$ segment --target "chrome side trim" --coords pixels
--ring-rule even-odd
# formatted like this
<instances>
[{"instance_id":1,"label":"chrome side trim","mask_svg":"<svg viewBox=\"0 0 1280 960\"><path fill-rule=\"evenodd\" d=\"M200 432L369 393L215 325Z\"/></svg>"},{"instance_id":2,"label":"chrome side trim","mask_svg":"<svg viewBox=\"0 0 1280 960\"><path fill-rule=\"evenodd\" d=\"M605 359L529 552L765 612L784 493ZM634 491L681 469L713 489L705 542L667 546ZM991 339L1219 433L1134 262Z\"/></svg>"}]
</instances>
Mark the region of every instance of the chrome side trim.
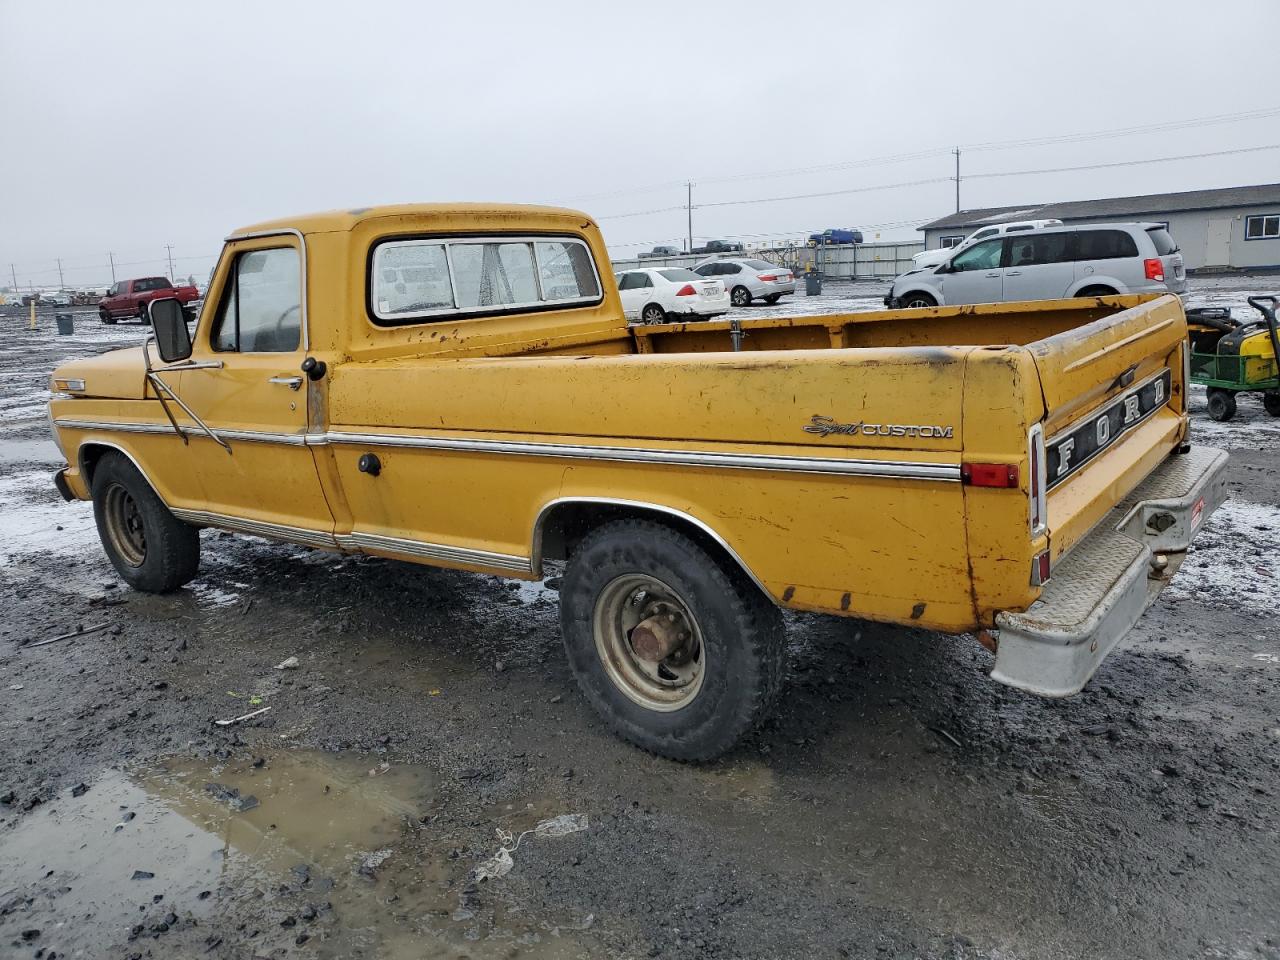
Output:
<instances>
[{"instance_id":1,"label":"chrome side trim","mask_svg":"<svg viewBox=\"0 0 1280 960\"><path fill-rule=\"evenodd\" d=\"M365 446L385 446L481 453L690 466L851 476L863 476L960 482L960 465L909 461L854 459L822 457L760 455L610 446L414 436L405 435L329 432L308 435L307 442L313 445L325 443Z\"/></svg>"},{"instance_id":2,"label":"chrome side trim","mask_svg":"<svg viewBox=\"0 0 1280 960\"><path fill-rule=\"evenodd\" d=\"M324 531L235 517L197 510L170 507L171 512L181 520L198 525L216 527L272 539L283 540L313 547L335 548L338 544L333 534Z\"/></svg>"},{"instance_id":3,"label":"chrome side trim","mask_svg":"<svg viewBox=\"0 0 1280 960\"><path fill-rule=\"evenodd\" d=\"M750 567L719 533L703 521L683 511L667 506L648 502L602 497L583 497L559 497L544 504L535 520L531 536L532 551L531 556L531 568L535 577L542 577L542 549L544 524L548 515L558 506L575 503L628 507L668 515L689 523L710 537L717 545L721 547L749 578L764 594L772 599L772 595Z\"/></svg>"},{"instance_id":4,"label":"chrome side trim","mask_svg":"<svg viewBox=\"0 0 1280 960\"><path fill-rule=\"evenodd\" d=\"M164 424L156 423L96 421L65 419L58 419L54 421L56 426L72 429L101 430L112 430L127 433L160 434L172 434L171 428ZM218 430L218 436L227 439L254 442L276 443L299 446L306 446L307 440L303 434L280 434L255 431L233 430ZM198 439L200 434L190 434Z\"/></svg>"},{"instance_id":5,"label":"chrome side trim","mask_svg":"<svg viewBox=\"0 0 1280 960\"><path fill-rule=\"evenodd\" d=\"M395 553L422 558L505 570L526 574L533 574L533 565L528 558L514 555L355 531L348 534L339 534L334 538L339 546L345 549L368 549Z\"/></svg>"}]
</instances>

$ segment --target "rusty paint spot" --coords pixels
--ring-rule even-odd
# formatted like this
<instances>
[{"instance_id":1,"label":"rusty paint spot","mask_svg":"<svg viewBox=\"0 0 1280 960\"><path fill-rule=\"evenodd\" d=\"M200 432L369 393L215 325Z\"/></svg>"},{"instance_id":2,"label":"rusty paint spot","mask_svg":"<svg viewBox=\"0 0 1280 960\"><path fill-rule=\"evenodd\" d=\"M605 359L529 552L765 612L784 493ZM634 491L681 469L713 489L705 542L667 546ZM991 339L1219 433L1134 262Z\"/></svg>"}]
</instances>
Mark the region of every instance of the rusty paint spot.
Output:
<instances>
[{"instance_id":1,"label":"rusty paint spot","mask_svg":"<svg viewBox=\"0 0 1280 960\"><path fill-rule=\"evenodd\" d=\"M923 601L914 605L911 612L911 619L917 620L925 613L926 605Z\"/></svg>"},{"instance_id":2,"label":"rusty paint spot","mask_svg":"<svg viewBox=\"0 0 1280 960\"><path fill-rule=\"evenodd\" d=\"M998 644L998 638L991 630L983 629L978 631L976 637L979 643L993 654L997 652Z\"/></svg>"},{"instance_id":3,"label":"rusty paint spot","mask_svg":"<svg viewBox=\"0 0 1280 960\"><path fill-rule=\"evenodd\" d=\"M842 611L848 611L851 601L851 593L846 592L841 596L840 607Z\"/></svg>"},{"instance_id":4,"label":"rusty paint spot","mask_svg":"<svg viewBox=\"0 0 1280 960\"><path fill-rule=\"evenodd\" d=\"M795 592L795 586L788 586L785 590L782 597L783 602L790 602Z\"/></svg>"}]
</instances>

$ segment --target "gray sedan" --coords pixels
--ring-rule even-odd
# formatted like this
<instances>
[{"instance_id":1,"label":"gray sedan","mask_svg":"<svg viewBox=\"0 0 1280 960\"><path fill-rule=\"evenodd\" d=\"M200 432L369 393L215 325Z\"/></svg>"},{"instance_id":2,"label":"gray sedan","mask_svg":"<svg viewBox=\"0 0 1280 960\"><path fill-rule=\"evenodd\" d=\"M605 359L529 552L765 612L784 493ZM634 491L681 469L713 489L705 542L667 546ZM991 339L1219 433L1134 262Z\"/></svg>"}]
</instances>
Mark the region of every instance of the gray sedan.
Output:
<instances>
[{"instance_id":1,"label":"gray sedan","mask_svg":"<svg viewBox=\"0 0 1280 960\"><path fill-rule=\"evenodd\" d=\"M769 304L775 304L782 295L794 293L796 288L795 278L790 269L757 259L717 259L699 264L693 271L701 276L721 280L729 292L731 303L738 308L746 306L758 298Z\"/></svg>"}]
</instances>

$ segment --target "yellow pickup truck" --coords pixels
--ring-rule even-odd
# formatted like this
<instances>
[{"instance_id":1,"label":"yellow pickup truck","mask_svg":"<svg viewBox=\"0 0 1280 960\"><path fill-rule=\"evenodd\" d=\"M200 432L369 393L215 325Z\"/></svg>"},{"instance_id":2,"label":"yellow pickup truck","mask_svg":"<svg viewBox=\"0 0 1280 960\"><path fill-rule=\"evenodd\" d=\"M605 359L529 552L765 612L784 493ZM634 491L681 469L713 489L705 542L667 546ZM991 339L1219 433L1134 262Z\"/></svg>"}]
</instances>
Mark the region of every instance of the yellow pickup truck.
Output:
<instances>
[{"instance_id":1,"label":"yellow pickup truck","mask_svg":"<svg viewBox=\"0 0 1280 960\"><path fill-rule=\"evenodd\" d=\"M565 562L560 594L564 646L583 694L620 735L662 756L701 760L721 754L770 711L784 676L784 607L973 635L995 652L994 679L1047 697L1076 693L1176 571L1198 526L1223 499L1225 453L1186 445L1187 325L1176 296L1124 297L628 327L599 228L586 214L538 206L399 205L289 218L236 231L227 240L193 334L176 299L151 304L152 342L65 364L53 373L51 416L67 465L55 480L65 498L91 499L105 550L124 580L142 591L170 591L197 575L203 526L318 547L537 580L547 560Z\"/></svg>"}]
</instances>

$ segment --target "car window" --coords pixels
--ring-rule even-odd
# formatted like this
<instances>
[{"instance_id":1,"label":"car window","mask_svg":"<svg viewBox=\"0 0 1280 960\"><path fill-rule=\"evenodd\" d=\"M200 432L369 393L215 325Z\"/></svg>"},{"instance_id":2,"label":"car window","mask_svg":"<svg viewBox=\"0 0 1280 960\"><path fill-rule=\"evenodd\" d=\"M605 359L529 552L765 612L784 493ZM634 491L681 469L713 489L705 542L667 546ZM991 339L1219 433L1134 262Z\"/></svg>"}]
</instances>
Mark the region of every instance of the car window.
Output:
<instances>
[{"instance_id":1,"label":"car window","mask_svg":"<svg viewBox=\"0 0 1280 960\"><path fill-rule=\"evenodd\" d=\"M1006 233L1011 233L1023 231L1028 231L1033 229L1032 225L1026 224L1028 225L1016 225L1006 228Z\"/></svg>"},{"instance_id":2,"label":"car window","mask_svg":"<svg viewBox=\"0 0 1280 960\"><path fill-rule=\"evenodd\" d=\"M1135 241L1127 232L1116 230L1083 230L1077 232L1078 251L1076 259L1081 260L1111 259L1138 256L1138 250Z\"/></svg>"},{"instance_id":3,"label":"car window","mask_svg":"<svg viewBox=\"0 0 1280 960\"><path fill-rule=\"evenodd\" d=\"M707 277L715 275L714 264L705 264L694 268L694 272L703 277Z\"/></svg>"},{"instance_id":4,"label":"car window","mask_svg":"<svg viewBox=\"0 0 1280 960\"><path fill-rule=\"evenodd\" d=\"M600 289L587 247L579 242L559 240L537 241L534 245L543 299L549 301L572 300L599 297Z\"/></svg>"},{"instance_id":5,"label":"car window","mask_svg":"<svg viewBox=\"0 0 1280 960\"><path fill-rule=\"evenodd\" d=\"M213 349L224 352L288 352L298 349L301 325L299 256L294 247L242 252L236 259L227 289L224 293L211 337Z\"/></svg>"},{"instance_id":6,"label":"car window","mask_svg":"<svg viewBox=\"0 0 1280 960\"><path fill-rule=\"evenodd\" d=\"M720 270L718 271L722 274L736 274L742 272L742 266L735 263L725 263L720 265Z\"/></svg>"},{"instance_id":7,"label":"car window","mask_svg":"<svg viewBox=\"0 0 1280 960\"><path fill-rule=\"evenodd\" d=\"M976 232L971 238L972 242L996 235L999 231L995 228L988 228Z\"/></svg>"},{"instance_id":8,"label":"car window","mask_svg":"<svg viewBox=\"0 0 1280 960\"><path fill-rule=\"evenodd\" d=\"M454 301L447 260L443 244L416 244L390 248L380 259L380 282L378 286L378 307L380 313L387 316L418 313L431 310L453 308Z\"/></svg>"},{"instance_id":9,"label":"car window","mask_svg":"<svg viewBox=\"0 0 1280 960\"><path fill-rule=\"evenodd\" d=\"M693 271L680 268L658 270L659 275L669 281L676 282L684 282L692 280L699 280L703 278Z\"/></svg>"},{"instance_id":10,"label":"car window","mask_svg":"<svg viewBox=\"0 0 1280 960\"><path fill-rule=\"evenodd\" d=\"M630 272L622 274L618 285L620 290L628 290L638 288L640 285L638 281L642 275L636 272Z\"/></svg>"},{"instance_id":11,"label":"car window","mask_svg":"<svg viewBox=\"0 0 1280 960\"><path fill-rule=\"evenodd\" d=\"M1074 259L1073 233L1064 232L1012 238L1009 242L1010 250L1008 265L1014 267L1068 262Z\"/></svg>"},{"instance_id":12,"label":"car window","mask_svg":"<svg viewBox=\"0 0 1280 960\"><path fill-rule=\"evenodd\" d=\"M1178 252L1178 246L1166 228L1157 228L1155 229L1148 229L1147 233L1154 245L1158 256L1163 256Z\"/></svg>"},{"instance_id":13,"label":"car window","mask_svg":"<svg viewBox=\"0 0 1280 960\"><path fill-rule=\"evenodd\" d=\"M995 238L978 243L957 254L951 261L951 268L958 272L999 268L1000 264L1003 239Z\"/></svg>"},{"instance_id":14,"label":"car window","mask_svg":"<svg viewBox=\"0 0 1280 960\"><path fill-rule=\"evenodd\" d=\"M539 301L531 244L523 242L495 242L457 243L451 249L456 305L460 308L482 308L520 304L531 304Z\"/></svg>"}]
</instances>

